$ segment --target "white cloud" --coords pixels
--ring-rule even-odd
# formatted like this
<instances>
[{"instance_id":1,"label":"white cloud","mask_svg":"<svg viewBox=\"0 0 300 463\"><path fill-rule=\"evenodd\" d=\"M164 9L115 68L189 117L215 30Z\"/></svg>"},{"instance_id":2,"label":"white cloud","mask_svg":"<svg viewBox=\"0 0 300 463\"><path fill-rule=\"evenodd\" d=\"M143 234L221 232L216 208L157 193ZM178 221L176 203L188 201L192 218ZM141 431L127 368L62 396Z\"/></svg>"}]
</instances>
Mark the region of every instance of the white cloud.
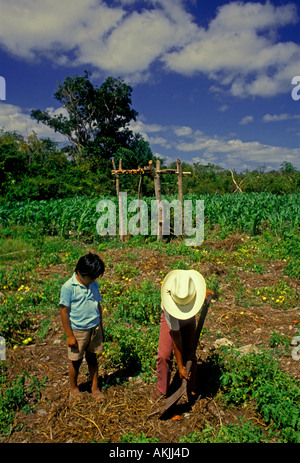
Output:
<instances>
[{"instance_id":1,"label":"white cloud","mask_svg":"<svg viewBox=\"0 0 300 463\"><path fill-rule=\"evenodd\" d=\"M178 136L188 136L192 134L192 129L189 127L185 126L181 126L179 127L174 127L174 133Z\"/></svg>"},{"instance_id":2,"label":"white cloud","mask_svg":"<svg viewBox=\"0 0 300 463\"><path fill-rule=\"evenodd\" d=\"M262 165L277 169L283 161L288 161L300 169L300 149L268 145L258 142L245 142L236 138L227 139L219 136L209 136L199 130L194 130L187 126L165 126L158 124L149 124L145 122L137 121L131 125L131 130L142 134L145 140L156 147L159 146L170 151L170 156L161 153L158 149L155 154L166 159L167 163L174 162L178 156L183 162L199 162L203 164L213 163L226 169L233 168L240 171L246 168L255 168ZM48 137L57 142L66 142L66 138L50 129L43 124L39 124L31 118L29 113L17 106L4 103L0 103L0 127L8 131L15 131L25 136L29 136L34 132L41 138ZM47 108L50 114L54 115L64 112L64 108Z\"/></svg>"},{"instance_id":3,"label":"white cloud","mask_svg":"<svg viewBox=\"0 0 300 463\"><path fill-rule=\"evenodd\" d=\"M226 112L229 108L229 106L224 104L224 106L223 104L220 108L219 106L219 111L222 112Z\"/></svg>"},{"instance_id":4,"label":"white cloud","mask_svg":"<svg viewBox=\"0 0 300 463\"><path fill-rule=\"evenodd\" d=\"M196 137L191 143L179 143L176 147L178 151L191 153L194 152L201 152L201 158L212 161L212 160L218 165L225 168L234 168L241 171L244 165L251 166L268 165L274 168L279 167L281 163L285 160L290 162L300 168L300 149L268 145L257 142L244 142L238 139L233 139L227 140L220 137L214 137L202 136ZM199 157L193 157L194 160Z\"/></svg>"},{"instance_id":5,"label":"white cloud","mask_svg":"<svg viewBox=\"0 0 300 463\"><path fill-rule=\"evenodd\" d=\"M274 115L269 114L265 114L263 117L263 122L276 122L289 120L293 119L298 120L300 119L300 115L292 115L285 113L281 113L283 114L272 114Z\"/></svg>"},{"instance_id":6,"label":"white cloud","mask_svg":"<svg viewBox=\"0 0 300 463\"><path fill-rule=\"evenodd\" d=\"M41 55L45 55L55 61L59 56L62 64L68 61L67 53L73 50L80 54L82 46L100 44L99 39L103 37L115 26L125 13L121 8L110 8L105 4L96 0L42 0L22 0L22 2L14 0L1 0L0 30L0 41L8 51L20 57L33 60Z\"/></svg>"},{"instance_id":7,"label":"white cloud","mask_svg":"<svg viewBox=\"0 0 300 463\"><path fill-rule=\"evenodd\" d=\"M246 125L254 121L254 117L252 115L248 115L248 116L243 117L239 123L241 124L239 125Z\"/></svg>"},{"instance_id":8,"label":"white cloud","mask_svg":"<svg viewBox=\"0 0 300 463\"><path fill-rule=\"evenodd\" d=\"M218 8L215 16L206 29L198 24L193 16L187 12L185 3L181 0L149 0L142 6L133 0L121 0L113 2L100 0L17 0L1 0L0 43L7 51L21 58L33 61L45 57L51 60L57 65L89 65L106 74L110 73L122 76L132 83L142 82L151 78L151 64L160 62L169 70L188 75L203 73L223 87L227 87L233 95L240 97L251 95L269 96L284 92L290 84L291 76L296 75L300 66L300 47L295 42L278 42L277 31L280 27L295 23L298 19L295 5L291 4L275 7L270 3L232 2Z\"/></svg>"},{"instance_id":9,"label":"white cloud","mask_svg":"<svg viewBox=\"0 0 300 463\"><path fill-rule=\"evenodd\" d=\"M157 136L159 137L149 137L149 143L152 145L158 145L167 149L169 149L173 146L172 145L166 138Z\"/></svg>"},{"instance_id":10,"label":"white cloud","mask_svg":"<svg viewBox=\"0 0 300 463\"><path fill-rule=\"evenodd\" d=\"M143 80L143 76L148 78L150 65L172 47L188 43L197 27L193 24L191 16L185 12L181 6L181 2L161 0L163 1L153 3L157 6L148 10L144 9L140 12L134 11L124 14L122 18L106 37L92 42L85 42L80 45L80 53L77 60L79 64L89 63L107 72L116 73L128 76L128 80Z\"/></svg>"},{"instance_id":11,"label":"white cloud","mask_svg":"<svg viewBox=\"0 0 300 463\"><path fill-rule=\"evenodd\" d=\"M199 162L203 164L213 163L226 169L235 169L239 171L247 168L252 169L263 165L270 169L278 169L283 161L288 161L300 169L300 149L269 145L256 141L252 142L248 142L235 138L228 139L217 135L213 136L209 136L199 130L194 130L189 127L159 126L161 125L143 123L139 125L136 125L135 129L143 129L143 136L151 142L168 150L173 153L167 156L168 162L176 161L177 156L184 162ZM156 136L152 138L153 128L155 127Z\"/></svg>"},{"instance_id":12,"label":"white cloud","mask_svg":"<svg viewBox=\"0 0 300 463\"><path fill-rule=\"evenodd\" d=\"M275 7L269 3L263 4L250 2L246 3L233 2L219 8L216 18L210 22L208 29L199 31L199 40L194 40L186 46L166 54L163 59L167 69L188 75L202 72L218 82L220 86L228 86L232 94L239 97L251 95L270 96L287 91L290 87L290 76L295 75L296 70L300 65L300 48L297 44L290 42L276 42L274 31L280 27L295 23L297 16L295 6L291 4L279 7Z\"/></svg>"},{"instance_id":13,"label":"white cloud","mask_svg":"<svg viewBox=\"0 0 300 463\"><path fill-rule=\"evenodd\" d=\"M152 8L134 11L130 7L134 2L122 1L120 6L111 6L110 2L91 0L26 0L2 0L1 5L0 30L0 42L9 52L27 60L33 60L43 56L53 60L55 64L76 66L89 64L107 73L115 73L122 76L127 75L136 80L142 80L149 76L148 69L150 64L172 47L187 44L197 29L191 17L183 8L178 0L162 0L158 2L150 2Z\"/></svg>"},{"instance_id":14,"label":"white cloud","mask_svg":"<svg viewBox=\"0 0 300 463\"><path fill-rule=\"evenodd\" d=\"M41 138L45 138L50 137L53 141L62 142L66 142L66 138L60 134L52 130L43 124L42 123L38 124L35 120L31 118L30 113L25 111L19 107L14 105L4 103L0 103L0 128L2 128L6 131L16 132L24 136L30 136L34 132ZM59 113L64 111L62 107L56 110L52 108L48 108L49 114L55 115Z\"/></svg>"}]
</instances>

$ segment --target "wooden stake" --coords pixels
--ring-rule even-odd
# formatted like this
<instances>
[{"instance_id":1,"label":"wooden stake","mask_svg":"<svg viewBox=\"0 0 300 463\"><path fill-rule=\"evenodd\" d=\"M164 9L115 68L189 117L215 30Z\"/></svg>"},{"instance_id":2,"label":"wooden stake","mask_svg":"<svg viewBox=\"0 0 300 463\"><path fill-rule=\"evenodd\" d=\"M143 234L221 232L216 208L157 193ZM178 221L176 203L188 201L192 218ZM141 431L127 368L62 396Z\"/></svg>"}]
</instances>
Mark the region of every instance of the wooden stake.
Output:
<instances>
[{"instance_id":1,"label":"wooden stake","mask_svg":"<svg viewBox=\"0 0 300 463\"><path fill-rule=\"evenodd\" d=\"M122 204L120 194L120 189L118 186L118 195L119 213L119 235L121 242L123 242L125 241L124 228L124 221ZM119 162L119 170L122 170L122 159L120 159Z\"/></svg>"},{"instance_id":2,"label":"wooden stake","mask_svg":"<svg viewBox=\"0 0 300 463\"><path fill-rule=\"evenodd\" d=\"M161 163L159 158L156 163L156 167L155 168L151 159L148 165L142 168L139 165L137 169L122 169L122 159L119 160L119 166L117 170L113 157L112 159L113 169L112 174L116 176L116 189L119 205L119 217L120 227L119 225L120 240L125 241L123 213L120 195L120 174L136 174L140 175L138 187L138 200L141 201L141 192L142 180L144 175L152 175L154 180L155 196L159 205L161 202L161 193L160 174L178 174L178 194L181 204L183 204L183 194L182 181L183 175L191 175L191 172L182 172L182 162L177 158L177 169L161 169ZM158 207L158 222L157 239L162 241L163 235L163 212L162 207ZM138 220L138 224L141 224L141 209L139 206L138 211L139 215Z\"/></svg>"},{"instance_id":3,"label":"wooden stake","mask_svg":"<svg viewBox=\"0 0 300 463\"><path fill-rule=\"evenodd\" d=\"M138 204L140 204L141 199L142 195L141 193L142 185L143 175L141 172L138 187ZM138 229L141 225L141 208L139 205L138 209ZM140 170L140 165L139 168Z\"/></svg>"},{"instance_id":4,"label":"wooden stake","mask_svg":"<svg viewBox=\"0 0 300 463\"><path fill-rule=\"evenodd\" d=\"M115 174L116 178L116 192L118 198L119 196L119 173L117 173ZM114 158L112 158L112 162L114 171L116 171L116 167Z\"/></svg>"},{"instance_id":5,"label":"wooden stake","mask_svg":"<svg viewBox=\"0 0 300 463\"><path fill-rule=\"evenodd\" d=\"M161 163L159 159L157 159L156 166L156 171L154 168L154 177L155 195L156 199L158 202L159 205L161 201L161 191L160 178L160 174L159 172ZM162 211L162 207L158 207L158 233L157 238L158 240L162 240L163 234L162 235L163 224Z\"/></svg>"},{"instance_id":6,"label":"wooden stake","mask_svg":"<svg viewBox=\"0 0 300 463\"><path fill-rule=\"evenodd\" d=\"M182 165L180 160L178 159L177 158L177 163L178 181L178 196L179 200L183 205L183 198L182 181Z\"/></svg>"},{"instance_id":7,"label":"wooden stake","mask_svg":"<svg viewBox=\"0 0 300 463\"><path fill-rule=\"evenodd\" d=\"M247 178L249 176L246 177L238 184L234 178L233 172L234 171L230 170L232 177L232 179L236 187L236 190L233 192L236 193L237 191L241 191L239 192L243 193L242 188L241 189L242 184Z\"/></svg>"}]
</instances>

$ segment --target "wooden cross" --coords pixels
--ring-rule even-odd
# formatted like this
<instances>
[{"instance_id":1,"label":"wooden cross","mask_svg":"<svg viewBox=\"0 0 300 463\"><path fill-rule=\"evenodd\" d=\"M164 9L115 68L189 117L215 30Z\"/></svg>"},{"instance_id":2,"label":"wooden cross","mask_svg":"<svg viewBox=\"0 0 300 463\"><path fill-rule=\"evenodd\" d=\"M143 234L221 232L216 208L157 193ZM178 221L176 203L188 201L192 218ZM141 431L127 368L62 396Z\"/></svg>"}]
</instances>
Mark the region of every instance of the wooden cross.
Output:
<instances>
[{"instance_id":1,"label":"wooden cross","mask_svg":"<svg viewBox=\"0 0 300 463\"><path fill-rule=\"evenodd\" d=\"M136 169L122 169L122 159L119 160L119 166L117 170L114 159L112 158L113 169L111 172L116 178L116 192L119 199L120 192L120 174L135 174L140 175L140 178L138 188L138 200L141 200L141 192L142 180L144 175L150 175L154 178L155 197L157 201L161 202L161 195L160 174L178 174L178 197L182 205L183 204L182 177L184 175L191 175L191 172L183 172L181 161L177 158L177 169L161 169L161 162L158 158L156 162L156 167L154 167L152 159L149 161L148 166L141 168L140 166ZM159 207L158 228L157 240L162 240L163 220L162 207ZM121 241L125 241L125 236L120 229L120 235ZM138 208L138 213L140 213L140 208ZM121 224L123 223L121 219Z\"/></svg>"}]
</instances>

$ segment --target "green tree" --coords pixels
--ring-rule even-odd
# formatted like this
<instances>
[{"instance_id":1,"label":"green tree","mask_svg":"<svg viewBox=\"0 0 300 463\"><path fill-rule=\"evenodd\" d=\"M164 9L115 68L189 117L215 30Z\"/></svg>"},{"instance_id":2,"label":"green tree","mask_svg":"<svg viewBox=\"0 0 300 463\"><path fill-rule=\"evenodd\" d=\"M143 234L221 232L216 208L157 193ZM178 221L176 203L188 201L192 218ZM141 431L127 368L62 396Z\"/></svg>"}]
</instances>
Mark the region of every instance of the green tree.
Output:
<instances>
[{"instance_id":1,"label":"green tree","mask_svg":"<svg viewBox=\"0 0 300 463\"><path fill-rule=\"evenodd\" d=\"M63 83L59 83L58 91L53 95L63 106L64 112L57 115L51 115L49 111L33 110L30 115L39 122L43 123L55 131L65 135L75 149L75 158L86 157L97 147L96 155L108 160L118 147L126 147L132 136L128 126L131 121L136 119L137 113L131 106L131 98L132 88L123 81L110 77L99 87L93 85L89 79L90 73L86 71L84 76L67 77Z\"/></svg>"},{"instance_id":2,"label":"green tree","mask_svg":"<svg viewBox=\"0 0 300 463\"><path fill-rule=\"evenodd\" d=\"M20 145L24 138L14 132L3 131L3 129L0 133L0 183L1 193L5 195L5 192L9 187L14 185L16 181L22 178L26 169L26 157L24 153L20 148Z\"/></svg>"},{"instance_id":3,"label":"green tree","mask_svg":"<svg viewBox=\"0 0 300 463\"><path fill-rule=\"evenodd\" d=\"M280 167L282 168L280 170L284 172L294 172L296 169L293 165L292 163L285 161L283 161Z\"/></svg>"}]
</instances>

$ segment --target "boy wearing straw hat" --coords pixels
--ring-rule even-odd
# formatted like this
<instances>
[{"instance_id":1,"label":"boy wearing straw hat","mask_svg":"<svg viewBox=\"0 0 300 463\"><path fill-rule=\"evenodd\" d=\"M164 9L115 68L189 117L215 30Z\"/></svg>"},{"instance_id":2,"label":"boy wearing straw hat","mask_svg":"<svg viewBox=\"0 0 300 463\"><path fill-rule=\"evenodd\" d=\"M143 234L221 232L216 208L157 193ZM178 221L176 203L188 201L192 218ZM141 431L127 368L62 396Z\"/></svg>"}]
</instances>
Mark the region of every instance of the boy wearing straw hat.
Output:
<instances>
[{"instance_id":1,"label":"boy wearing straw hat","mask_svg":"<svg viewBox=\"0 0 300 463\"><path fill-rule=\"evenodd\" d=\"M166 275L162 283L161 290L161 303L162 311L158 352L156 360L157 372L157 385L150 397L153 401L167 394L170 382L173 360L173 350L175 355L180 379L184 379L188 380L188 390L193 396L196 384L196 376L197 362L195 357L193 360L191 371L188 376L185 369L185 364L188 356L191 350L196 328L196 315L203 305L206 295L206 284L203 276L195 270L173 270Z\"/></svg>"}]
</instances>

